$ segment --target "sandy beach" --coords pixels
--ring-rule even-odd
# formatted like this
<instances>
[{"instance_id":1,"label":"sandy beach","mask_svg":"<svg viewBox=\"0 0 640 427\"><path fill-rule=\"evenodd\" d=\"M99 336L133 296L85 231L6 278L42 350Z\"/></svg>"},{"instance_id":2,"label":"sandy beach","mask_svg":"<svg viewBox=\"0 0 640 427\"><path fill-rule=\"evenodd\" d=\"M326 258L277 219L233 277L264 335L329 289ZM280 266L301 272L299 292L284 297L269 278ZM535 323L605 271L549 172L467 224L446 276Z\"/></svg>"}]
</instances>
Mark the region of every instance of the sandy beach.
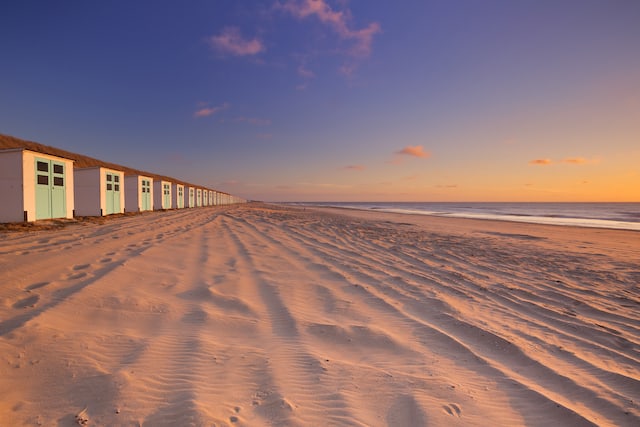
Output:
<instances>
[{"instance_id":1,"label":"sandy beach","mask_svg":"<svg viewBox=\"0 0 640 427\"><path fill-rule=\"evenodd\" d=\"M95 426L569 426L640 426L640 232L458 219L319 208L292 208L248 203L242 206L166 211L68 225L56 230L0 231L0 425Z\"/></svg>"}]
</instances>

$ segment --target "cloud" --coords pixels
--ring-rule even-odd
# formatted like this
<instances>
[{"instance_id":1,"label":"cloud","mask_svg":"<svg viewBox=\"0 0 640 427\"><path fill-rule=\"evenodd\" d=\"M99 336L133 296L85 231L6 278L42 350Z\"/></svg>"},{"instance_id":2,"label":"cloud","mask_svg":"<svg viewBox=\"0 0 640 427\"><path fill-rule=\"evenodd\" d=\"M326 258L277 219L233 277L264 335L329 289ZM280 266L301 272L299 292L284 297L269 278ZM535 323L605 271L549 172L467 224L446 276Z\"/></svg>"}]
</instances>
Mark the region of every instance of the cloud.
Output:
<instances>
[{"instance_id":1,"label":"cloud","mask_svg":"<svg viewBox=\"0 0 640 427\"><path fill-rule=\"evenodd\" d=\"M343 11L338 11L334 10L323 0L289 0L279 6L299 19L304 19L313 16L317 17L322 23L332 28L341 39L353 41L353 45L349 52L352 56L365 57L370 54L374 36L381 31L380 23L374 22L370 23L367 27L360 29L354 29L350 28L351 14L349 10Z\"/></svg>"},{"instance_id":2,"label":"cloud","mask_svg":"<svg viewBox=\"0 0 640 427\"><path fill-rule=\"evenodd\" d=\"M363 165L348 165L343 168L343 169L357 171L362 171L366 169L367 168Z\"/></svg>"},{"instance_id":3,"label":"cloud","mask_svg":"<svg viewBox=\"0 0 640 427\"><path fill-rule=\"evenodd\" d=\"M552 163L552 160L550 159L536 159L529 161L529 164L534 165L542 165L540 166L548 165Z\"/></svg>"},{"instance_id":4,"label":"cloud","mask_svg":"<svg viewBox=\"0 0 640 427\"><path fill-rule=\"evenodd\" d=\"M577 165L592 164L598 163L600 159L587 159L580 157L576 157L572 158L566 158L562 160L562 163Z\"/></svg>"},{"instance_id":5,"label":"cloud","mask_svg":"<svg viewBox=\"0 0 640 427\"><path fill-rule=\"evenodd\" d=\"M245 123L256 126L269 126L273 122L269 119L256 118L252 117L246 117L242 116L234 118L231 119L227 118L223 118L218 121L221 123Z\"/></svg>"},{"instance_id":6,"label":"cloud","mask_svg":"<svg viewBox=\"0 0 640 427\"><path fill-rule=\"evenodd\" d=\"M208 38L208 41L212 48L224 54L229 54L235 56L246 56L255 55L265 50L265 47L262 41L257 38L249 39L245 39L241 34L239 28L235 27L225 27L219 35L215 35Z\"/></svg>"},{"instance_id":7,"label":"cloud","mask_svg":"<svg viewBox=\"0 0 640 427\"><path fill-rule=\"evenodd\" d=\"M558 162L552 160L547 158L541 159L536 159L529 161L529 164L534 165L538 165L542 166L559 163L577 165L594 164L599 163L599 159L587 159L580 157L573 157L571 158L566 158Z\"/></svg>"},{"instance_id":8,"label":"cloud","mask_svg":"<svg viewBox=\"0 0 640 427\"><path fill-rule=\"evenodd\" d=\"M415 157L426 158L430 157L430 153L429 152L425 152L423 146L419 145L415 145L417 146L408 146L396 152L396 154L402 155L406 155Z\"/></svg>"},{"instance_id":9,"label":"cloud","mask_svg":"<svg viewBox=\"0 0 640 427\"><path fill-rule=\"evenodd\" d=\"M207 107L201 108L194 113L194 117L198 118L210 116L227 109L231 106L227 103L222 104L224 105L213 107ZM201 104L200 102L199 106L203 106L202 102Z\"/></svg>"},{"instance_id":10,"label":"cloud","mask_svg":"<svg viewBox=\"0 0 640 427\"><path fill-rule=\"evenodd\" d=\"M381 31L380 24L376 22L371 22L367 27L356 30L350 28L351 14L349 11L335 11L323 0L290 0L280 7L299 19L303 19L313 16L317 17L322 23L332 28L339 37L344 40L353 40L353 45L350 52L353 56L365 57L370 54L374 36Z\"/></svg>"},{"instance_id":11,"label":"cloud","mask_svg":"<svg viewBox=\"0 0 640 427\"><path fill-rule=\"evenodd\" d=\"M299 75L304 78L307 79L311 79L315 77L315 73L307 68L305 64L300 64L297 70Z\"/></svg>"}]
</instances>

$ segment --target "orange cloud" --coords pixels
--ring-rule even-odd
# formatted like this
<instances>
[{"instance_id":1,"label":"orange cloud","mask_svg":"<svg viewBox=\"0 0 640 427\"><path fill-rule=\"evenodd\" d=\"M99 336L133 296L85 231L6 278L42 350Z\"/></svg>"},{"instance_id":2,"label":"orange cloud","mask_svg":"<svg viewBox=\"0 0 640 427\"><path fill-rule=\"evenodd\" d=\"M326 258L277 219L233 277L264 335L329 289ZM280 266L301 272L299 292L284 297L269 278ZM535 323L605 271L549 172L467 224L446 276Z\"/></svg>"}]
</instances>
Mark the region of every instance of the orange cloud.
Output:
<instances>
[{"instance_id":1,"label":"orange cloud","mask_svg":"<svg viewBox=\"0 0 640 427\"><path fill-rule=\"evenodd\" d=\"M194 117L198 118L210 116L224 110L228 109L231 106L227 103L225 103L221 106L213 107L205 107L198 110L194 113Z\"/></svg>"},{"instance_id":2,"label":"orange cloud","mask_svg":"<svg viewBox=\"0 0 640 427\"><path fill-rule=\"evenodd\" d=\"M576 157L574 158L567 158L562 160L562 163L572 164L576 165L589 164L599 163L597 159L587 159L580 157Z\"/></svg>"},{"instance_id":3,"label":"orange cloud","mask_svg":"<svg viewBox=\"0 0 640 427\"><path fill-rule=\"evenodd\" d=\"M219 35L211 36L208 40L209 44L215 49L222 53L238 56L242 56L255 55L265 50L263 43L258 38L250 39L244 39L240 33L239 27L225 27Z\"/></svg>"},{"instance_id":4,"label":"orange cloud","mask_svg":"<svg viewBox=\"0 0 640 427\"><path fill-rule=\"evenodd\" d=\"M357 171L361 171L366 169L366 167L362 165L348 165L344 167L344 169Z\"/></svg>"},{"instance_id":5,"label":"orange cloud","mask_svg":"<svg viewBox=\"0 0 640 427\"><path fill-rule=\"evenodd\" d=\"M425 152L423 146L419 145L415 145L417 146L408 146L396 152L396 154L403 155L413 156L415 157L426 158L430 157L430 153L429 152Z\"/></svg>"},{"instance_id":6,"label":"orange cloud","mask_svg":"<svg viewBox=\"0 0 640 427\"><path fill-rule=\"evenodd\" d=\"M529 160L529 164L534 165L542 165L542 166L551 164L553 160L549 159L535 159L530 161Z\"/></svg>"}]
</instances>

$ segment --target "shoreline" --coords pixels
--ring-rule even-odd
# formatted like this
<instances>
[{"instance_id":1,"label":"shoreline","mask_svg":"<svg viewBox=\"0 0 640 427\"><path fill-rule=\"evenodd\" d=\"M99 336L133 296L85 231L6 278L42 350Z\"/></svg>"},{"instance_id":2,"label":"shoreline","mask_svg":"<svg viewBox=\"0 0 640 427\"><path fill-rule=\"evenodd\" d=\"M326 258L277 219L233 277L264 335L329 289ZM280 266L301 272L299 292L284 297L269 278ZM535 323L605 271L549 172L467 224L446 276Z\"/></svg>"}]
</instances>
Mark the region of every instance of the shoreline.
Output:
<instances>
[{"instance_id":1,"label":"shoreline","mask_svg":"<svg viewBox=\"0 0 640 427\"><path fill-rule=\"evenodd\" d=\"M500 214L496 213L490 214L467 213L457 212L448 212L444 213L414 209L391 208L377 207L360 207L356 204L352 206L344 206L325 204L283 203L282 206L331 208L348 210L367 211L401 214L408 215L419 215L446 218L457 218L481 220L526 223L545 225L590 228L636 231L640 231L640 222L584 217L543 216L519 214L515 213L509 214ZM618 202L622 205L629 204L636 205L637 203ZM499 205L504 203L479 203L489 205L494 204ZM536 203L522 203L523 205L534 204ZM613 203L602 203L602 205L609 205ZM565 205L572 205L568 201ZM540 202L541 205L548 204ZM584 203L574 203L577 205Z\"/></svg>"}]
</instances>

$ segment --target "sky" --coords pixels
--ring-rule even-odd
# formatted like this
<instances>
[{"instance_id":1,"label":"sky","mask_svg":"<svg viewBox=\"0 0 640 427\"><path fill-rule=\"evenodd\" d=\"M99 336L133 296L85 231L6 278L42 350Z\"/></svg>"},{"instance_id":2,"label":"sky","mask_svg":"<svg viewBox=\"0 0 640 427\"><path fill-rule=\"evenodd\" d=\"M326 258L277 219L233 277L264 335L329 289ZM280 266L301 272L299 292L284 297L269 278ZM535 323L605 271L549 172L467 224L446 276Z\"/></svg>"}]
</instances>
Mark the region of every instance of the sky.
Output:
<instances>
[{"instance_id":1,"label":"sky","mask_svg":"<svg viewBox=\"0 0 640 427\"><path fill-rule=\"evenodd\" d=\"M634 0L439 0L277 0L251 1L225 0L154 1L19 0L0 5L0 132L216 189L257 201L640 201L640 1Z\"/></svg>"}]
</instances>

